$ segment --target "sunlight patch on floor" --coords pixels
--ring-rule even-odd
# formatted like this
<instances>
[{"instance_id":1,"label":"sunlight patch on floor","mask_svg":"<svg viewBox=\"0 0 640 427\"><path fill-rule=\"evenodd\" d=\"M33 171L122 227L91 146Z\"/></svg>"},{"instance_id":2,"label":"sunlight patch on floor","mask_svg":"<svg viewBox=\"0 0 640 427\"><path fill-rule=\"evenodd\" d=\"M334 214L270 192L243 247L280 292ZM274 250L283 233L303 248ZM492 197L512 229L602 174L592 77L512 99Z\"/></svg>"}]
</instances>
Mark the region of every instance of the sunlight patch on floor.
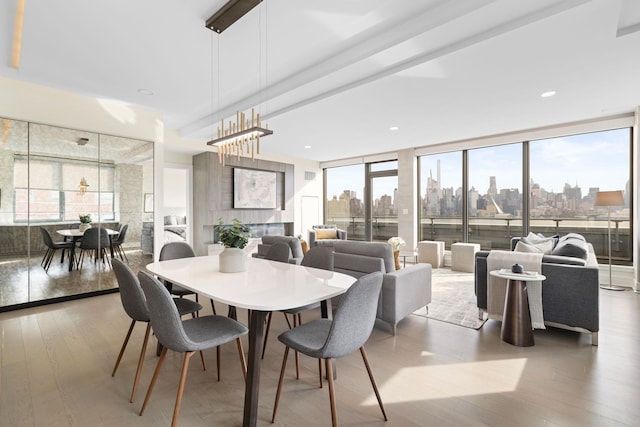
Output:
<instances>
[{"instance_id":1,"label":"sunlight patch on floor","mask_svg":"<svg viewBox=\"0 0 640 427\"><path fill-rule=\"evenodd\" d=\"M382 384L378 384L383 403L387 404L416 401L448 398L475 395L510 392L516 390L526 364L527 358L441 365L403 368ZM363 401L363 405L378 405L373 392Z\"/></svg>"}]
</instances>

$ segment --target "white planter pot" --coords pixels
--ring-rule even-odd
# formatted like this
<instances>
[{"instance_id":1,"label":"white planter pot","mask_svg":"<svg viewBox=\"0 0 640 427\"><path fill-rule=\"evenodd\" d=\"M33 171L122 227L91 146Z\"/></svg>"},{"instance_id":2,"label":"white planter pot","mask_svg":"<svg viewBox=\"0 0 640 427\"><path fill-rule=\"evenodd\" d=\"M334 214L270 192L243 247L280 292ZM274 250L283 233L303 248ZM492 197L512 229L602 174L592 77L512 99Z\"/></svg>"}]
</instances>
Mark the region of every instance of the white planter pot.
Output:
<instances>
[{"instance_id":1,"label":"white planter pot","mask_svg":"<svg viewBox=\"0 0 640 427\"><path fill-rule=\"evenodd\" d=\"M225 248L219 256L219 262L220 272L227 273L233 273L246 271L247 267L248 258L246 253L242 249L236 248Z\"/></svg>"},{"instance_id":2,"label":"white planter pot","mask_svg":"<svg viewBox=\"0 0 640 427\"><path fill-rule=\"evenodd\" d=\"M87 229L91 228L91 224L89 223L81 223L79 227L78 228L79 231L84 233Z\"/></svg>"}]
</instances>

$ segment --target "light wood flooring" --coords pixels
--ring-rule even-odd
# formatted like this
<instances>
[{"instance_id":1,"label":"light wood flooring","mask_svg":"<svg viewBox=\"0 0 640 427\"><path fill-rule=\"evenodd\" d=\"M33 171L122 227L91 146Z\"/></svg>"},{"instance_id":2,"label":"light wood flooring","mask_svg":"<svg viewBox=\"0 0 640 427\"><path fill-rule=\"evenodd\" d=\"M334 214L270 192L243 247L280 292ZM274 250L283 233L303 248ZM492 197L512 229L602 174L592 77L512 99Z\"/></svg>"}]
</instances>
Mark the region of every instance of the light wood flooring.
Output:
<instances>
[{"instance_id":1,"label":"light wood flooring","mask_svg":"<svg viewBox=\"0 0 640 427\"><path fill-rule=\"evenodd\" d=\"M478 331L412 315L399 324L396 337L377 327L365 346L390 420L384 423L358 352L339 361L336 388L339 423L344 426L640 426L640 352L640 294L601 290L601 319L600 346L592 347L589 335L554 329L535 332L535 347L518 348L499 340L500 323L490 320ZM115 379L111 377L112 368L130 321L122 309L118 293L0 314L0 426L170 426L182 356L169 353L145 415L137 416L156 361L155 345L149 346L136 403L128 403L144 328L138 324ZM197 357L192 359L179 421L180 426L241 426L244 387L235 344L222 348L223 381L215 380L215 351L206 351L208 370L204 372ZM297 382L291 354L275 426L327 426L331 425L327 388L318 389L316 361L301 356L301 378ZM261 375L259 425L270 425L271 413L284 348L275 337L287 327L279 312L274 319ZM246 311L240 311L240 320L246 322ZM318 316L318 312L306 315L306 320ZM220 313L225 307L217 304Z\"/></svg>"}]
</instances>

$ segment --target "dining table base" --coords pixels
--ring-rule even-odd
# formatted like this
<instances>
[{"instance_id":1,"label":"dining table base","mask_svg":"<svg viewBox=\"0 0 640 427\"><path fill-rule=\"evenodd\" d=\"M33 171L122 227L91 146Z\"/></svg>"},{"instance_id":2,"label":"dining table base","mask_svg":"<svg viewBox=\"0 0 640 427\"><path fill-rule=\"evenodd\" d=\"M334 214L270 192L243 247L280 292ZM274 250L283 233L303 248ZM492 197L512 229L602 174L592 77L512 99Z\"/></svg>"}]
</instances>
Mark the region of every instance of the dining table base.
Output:
<instances>
[{"instance_id":1,"label":"dining table base","mask_svg":"<svg viewBox=\"0 0 640 427\"><path fill-rule=\"evenodd\" d=\"M249 338L249 351L247 361L247 377L245 389L245 398L244 405L243 426L247 427L256 425L258 408L260 372L261 364L261 351L264 335L264 325L268 312L255 310L252 310L250 315Z\"/></svg>"}]
</instances>

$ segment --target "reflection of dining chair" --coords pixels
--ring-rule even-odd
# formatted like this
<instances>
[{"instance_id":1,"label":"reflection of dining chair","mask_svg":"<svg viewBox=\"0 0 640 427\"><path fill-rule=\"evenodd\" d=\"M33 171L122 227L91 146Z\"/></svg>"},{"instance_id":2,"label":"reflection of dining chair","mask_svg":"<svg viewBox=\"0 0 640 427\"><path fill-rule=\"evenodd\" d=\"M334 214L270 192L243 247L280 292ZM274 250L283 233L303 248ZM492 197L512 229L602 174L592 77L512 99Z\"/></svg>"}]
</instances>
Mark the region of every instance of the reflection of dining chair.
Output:
<instances>
[{"instance_id":1,"label":"reflection of dining chair","mask_svg":"<svg viewBox=\"0 0 640 427\"><path fill-rule=\"evenodd\" d=\"M112 239L111 244L115 254L119 256L121 260L125 260L128 264L128 259L124 250L123 246L128 228L128 224L124 224L121 228L117 237Z\"/></svg>"},{"instance_id":2,"label":"reflection of dining chair","mask_svg":"<svg viewBox=\"0 0 640 427\"><path fill-rule=\"evenodd\" d=\"M286 263L288 263L291 257L291 253L290 246L283 242L278 242L271 245L265 255L265 259Z\"/></svg>"},{"instance_id":3,"label":"reflection of dining chair","mask_svg":"<svg viewBox=\"0 0 640 427\"><path fill-rule=\"evenodd\" d=\"M64 252L66 248L70 250L72 246L72 242L55 242L53 241L49 232L46 228L40 227L41 232L44 243L47 249L45 253L41 262L41 265L47 273L56 250L60 249L62 250L61 259L61 263L65 262L64 261ZM71 256L71 252L69 252L69 256Z\"/></svg>"},{"instance_id":4,"label":"reflection of dining chair","mask_svg":"<svg viewBox=\"0 0 640 427\"><path fill-rule=\"evenodd\" d=\"M150 331L150 319L145 297L139 282L134 272L126 265L126 264L115 258L112 262L115 275L118 283L120 296L123 307L128 316L132 319L128 332L123 343L112 373L114 377L117 370L136 322L143 322L147 323L146 330L139 359L130 400L130 403L134 401L135 396L143 364ZM180 316L187 314L191 314L195 318L195 313L203 307L199 304L189 299L174 298L174 302Z\"/></svg>"},{"instance_id":5,"label":"reflection of dining chair","mask_svg":"<svg viewBox=\"0 0 640 427\"><path fill-rule=\"evenodd\" d=\"M360 277L346 292L336 312L333 320L321 319L311 321L281 334L278 338L286 346L276 394L272 419L274 423L281 391L288 353L290 348L312 357L325 360L326 371L329 387L330 402L332 417L332 425L337 427L332 359L339 358L350 354L359 349L385 421L387 417L364 348L364 344L368 339L374 326L377 308L383 277L381 272L375 272L364 276ZM322 374L319 381L322 388Z\"/></svg>"},{"instance_id":6,"label":"reflection of dining chair","mask_svg":"<svg viewBox=\"0 0 640 427\"><path fill-rule=\"evenodd\" d=\"M334 252L333 247L327 246L315 246L308 250L301 262L301 266L311 267L329 271L333 271L334 265ZM290 313L293 317L293 328L302 324L301 312L319 307L320 303L313 303L308 305L282 311L290 330L292 326L287 316ZM263 345L262 354L263 359L270 327L272 312L268 315ZM295 354L296 370L296 378L299 378L299 363L298 354L296 350Z\"/></svg>"},{"instance_id":7,"label":"reflection of dining chair","mask_svg":"<svg viewBox=\"0 0 640 427\"><path fill-rule=\"evenodd\" d=\"M197 256L196 255L192 247L188 243L180 241L175 242L170 242L165 244L162 248L159 257L159 261L193 257ZM197 302L199 299L198 294L168 281L163 281L170 294L178 296L181 298L184 296L194 294ZM211 305L214 316L216 312L213 300L211 300Z\"/></svg>"},{"instance_id":8,"label":"reflection of dining chair","mask_svg":"<svg viewBox=\"0 0 640 427\"><path fill-rule=\"evenodd\" d=\"M246 382L246 364L240 337L248 333L248 329L240 323L228 317L213 315L199 317L182 321L167 289L157 279L142 271L137 274L146 298L152 327L156 336L163 348L139 414L142 415L145 409L153 389L168 349L184 354L182 370L173 415L172 426L176 425L179 414L184 386L190 358L199 350L203 366L206 370L203 350L219 346L234 340L237 344L243 375Z\"/></svg>"},{"instance_id":9,"label":"reflection of dining chair","mask_svg":"<svg viewBox=\"0 0 640 427\"><path fill-rule=\"evenodd\" d=\"M81 269L83 264L85 252L89 252L93 253L94 264L98 258L100 258L104 267L107 263L111 267L111 262L109 257L107 251L111 244L107 230L104 227L88 228L82 236L79 247L80 251L80 254L78 258L78 268Z\"/></svg>"}]
</instances>

